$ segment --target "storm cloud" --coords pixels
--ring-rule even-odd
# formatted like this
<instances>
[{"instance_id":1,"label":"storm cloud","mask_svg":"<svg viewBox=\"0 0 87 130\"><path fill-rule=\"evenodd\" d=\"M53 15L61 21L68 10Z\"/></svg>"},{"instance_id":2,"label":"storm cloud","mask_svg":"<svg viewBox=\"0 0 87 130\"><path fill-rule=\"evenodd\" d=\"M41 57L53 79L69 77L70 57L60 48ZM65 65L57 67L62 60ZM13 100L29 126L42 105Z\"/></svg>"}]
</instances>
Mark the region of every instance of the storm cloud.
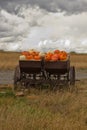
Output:
<instances>
[{"instance_id":1,"label":"storm cloud","mask_svg":"<svg viewBox=\"0 0 87 130\"><path fill-rule=\"evenodd\" d=\"M18 51L29 48L37 47L37 45L45 45L44 42L49 47L53 46L61 48L65 47L64 49L68 48L72 51L80 52L84 52L87 53L87 28L86 30L87 24L87 0L0 0L0 50L5 50Z\"/></svg>"},{"instance_id":2,"label":"storm cloud","mask_svg":"<svg viewBox=\"0 0 87 130\"><path fill-rule=\"evenodd\" d=\"M21 7L21 6L25 5L27 8L29 4L31 7L37 6L40 7L40 8L45 10L49 12L56 12L60 11L61 12L63 11L69 14L76 13L86 12L87 10L87 0L0 0L0 7L5 9L10 12L14 12L17 13Z\"/></svg>"}]
</instances>

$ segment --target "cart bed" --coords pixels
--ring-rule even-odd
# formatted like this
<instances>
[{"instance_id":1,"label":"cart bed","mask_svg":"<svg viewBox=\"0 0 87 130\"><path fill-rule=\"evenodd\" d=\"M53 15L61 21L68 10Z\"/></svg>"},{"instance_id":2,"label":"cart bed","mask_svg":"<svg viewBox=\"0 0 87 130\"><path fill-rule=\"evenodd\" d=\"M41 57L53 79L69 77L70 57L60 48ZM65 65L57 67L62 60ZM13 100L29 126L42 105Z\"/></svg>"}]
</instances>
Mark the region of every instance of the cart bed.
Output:
<instances>
[{"instance_id":1,"label":"cart bed","mask_svg":"<svg viewBox=\"0 0 87 130\"><path fill-rule=\"evenodd\" d=\"M22 72L29 73L34 73L32 74L36 73L40 73L41 71L41 61L19 61L20 70L21 74Z\"/></svg>"},{"instance_id":2,"label":"cart bed","mask_svg":"<svg viewBox=\"0 0 87 130\"><path fill-rule=\"evenodd\" d=\"M70 61L68 60L64 61L54 61L50 62L48 61L49 62L46 61L44 65L45 70L51 74L63 74L69 71L70 65Z\"/></svg>"}]
</instances>

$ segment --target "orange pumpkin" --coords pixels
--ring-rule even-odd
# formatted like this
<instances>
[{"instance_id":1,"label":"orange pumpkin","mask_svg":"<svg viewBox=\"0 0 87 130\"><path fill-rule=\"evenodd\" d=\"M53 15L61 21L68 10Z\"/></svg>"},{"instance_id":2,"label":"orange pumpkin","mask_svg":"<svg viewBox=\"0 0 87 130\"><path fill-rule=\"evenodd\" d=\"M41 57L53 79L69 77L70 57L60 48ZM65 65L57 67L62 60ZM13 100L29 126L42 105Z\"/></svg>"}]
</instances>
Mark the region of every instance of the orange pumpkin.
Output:
<instances>
[{"instance_id":1,"label":"orange pumpkin","mask_svg":"<svg viewBox=\"0 0 87 130\"><path fill-rule=\"evenodd\" d=\"M60 52L59 57L60 60L66 60L67 58L67 53L65 52Z\"/></svg>"},{"instance_id":2,"label":"orange pumpkin","mask_svg":"<svg viewBox=\"0 0 87 130\"><path fill-rule=\"evenodd\" d=\"M23 55L28 56L30 54L28 53L30 52L24 51L20 53Z\"/></svg>"},{"instance_id":3,"label":"orange pumpkin","mask_svg":"<svg viewBox=\"0 0 87 130\"><path fill-rule=\"evenodd\" d=\"M65 51L61 51L61 53L67 56L67 53Z\"/></svg>"},{"instance_id":4,"label":"orange pumpkin","mask_svg":"<svg viewBox=\"0 0 87 130\"><path fill-rule=\"evenodd\" d=\"M52 58L48 55L45 55L45 59L46 61L50 61L51 59Z\"/></svg>"},{"instance_id":5,"label":"orange pumpkin","mask_svg":"<svg viewBox=\"0 0 87 130\"><path fill-rule=\"evenodd\" d=\"M34 60L41 60L41 57L39 55L35 55L34 58Z\"/></svg>"},{"instance_id":6,"label":"orange pumpkin","mask_svg":"<svg viewBox=\"0 0 87 130\"><path fill-rule=\"evenodd\" d=\"M39 55L39 52L35 52L35 55Z\"/></svg>"},{"instance_id":7,"label":"orange pumpkin","mask_svg":"<svg viewBox=\"0 0 87 130\"><path fill-rule=\"evenodd\" d=\"M51 58L52 61L57 61L59 58L58 54L53 54L53 56Z\"/></svg>"},{"instance_id":8,"label":"orange pumpkin","mask_svg":"<svg viewBox=\"0 0 87 130\"><path fill-rule=\"evenodd\" d=\"M45 60L48 61L50 61L53 54L50 52L48 52L45 56Z\"/></svg>"},{"instance_id":9,"label":"orange pumpkin","mask_svg":"<svg viewBox=\"0 0 87 130\"><path fill-rule=\"evenodd\" d=\"M26 57L27 60L32 60L33 58L33 56L31 55L29 55L27 56Z\"/></svg>"},{"instance_id":10,"label":"orange pumpkin","mask_svg":"<svg viewBox=\"0 0 87 130\"><path fill-rule=\"evenodd\" d=\"M43 58L47 61L52 61L50 60L55 61L62 60L66 60L68 56L67 52L63 51L61 51L57 49L57 50L52 51L54 52L48 52L43 54L40 52L34 50L26 51L21 52L21 54L25 56L27 60L33 60L31 59L37 60L41 60L41 57L45 57Z\"/></svg>"},{"instance_id":11,"label":"orange pumpkin","mask_svg":"<svg viewBox=\"0 0 87 130\"><path fill-rule=\"evenodd\" d=\"M61 52L58 50L54 50L54 54L59 54Z\"/></svg>"},{"instance_id":12,"label":"orange pumpkin","mask_svg":"<svg viewBox=\"0 0 87 130\"><path fill-rule=\"evenodd\" d=\"M53 56L53 53L51 52L46 53L51 57Z\"/></svg>"}]
</instances>

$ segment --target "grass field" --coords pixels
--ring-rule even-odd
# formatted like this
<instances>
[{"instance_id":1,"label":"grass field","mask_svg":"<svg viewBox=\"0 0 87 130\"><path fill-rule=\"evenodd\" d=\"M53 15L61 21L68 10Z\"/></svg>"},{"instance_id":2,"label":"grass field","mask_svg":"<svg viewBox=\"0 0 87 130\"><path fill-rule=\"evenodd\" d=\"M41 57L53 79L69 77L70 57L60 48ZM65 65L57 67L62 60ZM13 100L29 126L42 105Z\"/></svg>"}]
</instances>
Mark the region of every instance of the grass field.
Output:
<instances>
[{"instance_id":1,"label":"grass field","mask_svg":"<svg viewBox=\"0 0 87 130\"><path fill-rule=\"evenodd\" d=\"M87 130L87 86L87 82L86 80L82 80L82 81L76 83L76 88L77 86L78 90L77 92L75 91L72 93L68 91L64 90L60 92L58 91L54 93L55 92L44 90L41 91L37 90L31 90L31 93L26 95L27 96L19 97L15 96L11 89L11 85L9 86L4 86L8 88L2 89L1 88L0 97L0 130ZM4 87L2 86L0 86L0 87Z\"/></svg>"},{"instance_id":2,"label":"grass field","mask_svg":"<svg viewBox=\"0 0 87 130\"><path fill-rule=\"evenodd\" d=\"M21 97L15 95L12 90L12 84L10 85L0 85L0 130L87 130L87 79L76 82L75 88L77 88L76 91L71 92L65 89L61 91L57 91L55 92L51 91L48 89L39 90L35 89L31 89L30 94L28 91L25 96ZM17 53L14 53L0 52L0 69L14 69L15 67L18 63L19 55L21 54ZM78 69L87 69L87 55L81 55L71 54L71 65L73 65Z\"/></svg>"},{"instance_id":3,"label":"grass field","mask_svg":"<svg viewBox=\"0 0 87 130\"><path fill-rule=\"evenodd\" d=\"M14 69L15 67L18 63L20 53L14 52L0 52L0 67L1 71L3 68L4 70L7 69Z\"/></svg>"},{"instance_id":4,"label":"grass field","mask_svg":"<svg viewBox=\"0 0 87 130\"><path fill-rule=\"evenodd\" d=\"M18 64L18 60L19 60L20 53L14 52L0 52L0 69L14 69L17 64ZM77 68L80 69L78 68L85 69L86 68L87 70L87 54L70 54L71 65L73 65Z\"/></svg>"},{"instance_id":5,"label":"grass field","mask_svg":"<svg viewBox=\"0 0 87 130\"><path fill-rule=\"evenodd\" d=\"M70 57L71 65L74 65L76 69L87 69L87 54L70 54Z\"/></svg>"}]
</instances>

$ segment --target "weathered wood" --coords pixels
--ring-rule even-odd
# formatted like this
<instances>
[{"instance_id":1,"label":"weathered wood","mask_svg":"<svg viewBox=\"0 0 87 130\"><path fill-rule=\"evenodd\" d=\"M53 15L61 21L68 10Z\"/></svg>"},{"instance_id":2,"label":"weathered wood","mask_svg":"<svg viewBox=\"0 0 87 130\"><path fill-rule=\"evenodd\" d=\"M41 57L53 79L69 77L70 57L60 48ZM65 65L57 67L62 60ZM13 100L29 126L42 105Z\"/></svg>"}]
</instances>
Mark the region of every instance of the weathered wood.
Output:
<instances>
[{"instance_id":1,"label":"weathered wood","mask_svg":"<svg viewBox=\"0 0 87 130\"><path fill-rule=\"evenodd\" d=\"M70 59L68 59L65 61L46 61L43 59L40 61L19 61L19 68L18 66L15 70L14 83L15 86L19 81L21 85L21 86L28 87L32 86L33 85L38 85L49 84L54 90L54 88L58 88L58 86L65 85L65 86L69 84L71 85L75 85L75 69L74 67L70 67Z\"/></svg>"}]
</instances>

